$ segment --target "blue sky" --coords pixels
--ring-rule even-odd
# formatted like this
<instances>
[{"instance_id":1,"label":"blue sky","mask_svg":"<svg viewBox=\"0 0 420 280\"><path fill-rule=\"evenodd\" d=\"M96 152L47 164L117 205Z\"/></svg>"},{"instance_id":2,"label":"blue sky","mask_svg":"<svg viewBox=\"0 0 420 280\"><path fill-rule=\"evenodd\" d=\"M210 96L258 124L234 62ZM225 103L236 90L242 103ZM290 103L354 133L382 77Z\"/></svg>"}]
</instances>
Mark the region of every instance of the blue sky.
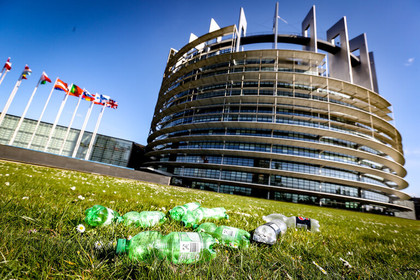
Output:
<instances>
[{"instance_id":1,"label":"blue sky","mask_svg":"<svg viewBox=\"0 0 420 280\"><path fill-rule=\"evenodd\" d=\"M125 0L115 1L78 0L68 1L2 1L0 3L2 15L0 23L0 64L11 56L13 65L0 88L0 111L26 63L33 71L32 76L22 84L8 112L20 116L43 70L53 79L58 76L67 83L73 83L94 93L98 92L109 96L119 102L119 109L105 111L99 133L131 140L145 145L168 54L170 48L179 49L187 43L191 32L199 36L207 33L211 17L222 27L237 23L240 7L244 8L248 23L248 33L271 32L275 1L219 1L158 1ZM420 36L420 0L370 0L334 1L296 0L291 1L280 1L279 15L289 23L279 22L279 33L299 33L301 22L312 5L316 5L318 37L325 40L326 30L342 17L346 15L350 39L366 32L369 50L374 52L380 93L393 105L397 127L402 135L408 173L406 179L410 185L406 192L420 197L420 145L419 118L420 91L416 85L420 77ZM38 119L52 85L47 85L40 87L26 117ZM53 122L63 96L63 92L55 91L43 120ZM77 99L69 97L59 124L68 126ZM89 104L82 101L73 127L80 128ZM92 132L100 109L97 105L86 128Z\"/></svg>"}]
</instances>

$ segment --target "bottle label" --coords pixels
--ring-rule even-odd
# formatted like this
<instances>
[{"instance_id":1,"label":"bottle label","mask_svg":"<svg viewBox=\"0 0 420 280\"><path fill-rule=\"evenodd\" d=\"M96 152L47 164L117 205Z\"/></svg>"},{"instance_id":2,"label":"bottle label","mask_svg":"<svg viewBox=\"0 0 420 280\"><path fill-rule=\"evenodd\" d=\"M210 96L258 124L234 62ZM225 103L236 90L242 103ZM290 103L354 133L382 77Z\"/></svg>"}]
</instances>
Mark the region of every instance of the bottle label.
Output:
<instances>
[{"instance_id":1,"label":"bottle label","mask_svg":"<svg viewBox=\"0 0 420 280\"><path fill-rule=\"evenodd\" d=\"M112 221L114 218L114 211L112 209L106 208L107 210L107 217L104 223L103 222L103 226L108 225L110 225Z\"/></svg>"},{"instance_id":2,"label":"bottle label","mask_svg":"<svg viewBox=\"0 0 420 280\"><path fill-rule=\"evenodd\" d=\"M309 218L300 217L296 217L296 228L300 228L310 230L311 228L311 222Z\"/></svg>"},{"instance_id":3,"label":"bottle label","mask_svg":"<svg viewBox=\"0 0 420 280\"><path fill-rule=\"evenodd\" d=\"M229 227L228 228L224 228L222 231L222 235L225 236L234 237L236 235L237 229Z\"/></svg>"},{"instance_id":4,"label":"bottle label","mask_svg":"<svg viewBox=\"0 0 420 280\"><path fill-rule=\"evenodd\" d=\"M179 260L182 261L195 261L199 259L201 250L202 250L201 245L202 244L201 240L201 236L197 233L185 232L187 233L181 233L180 238L180 249Z\"/></svg>"},{"instance_id":5,"label":"bottle label","mask_svg":"<svg viewBox=\"0 0 420 280\"><path fill-rule=\"evenodd\" d=\"M180 252L183 253L195 253L200 251L200 243L198 242L180 242Z\"/></svg>"},{"instance_id":6,"label":"bottle label","mask_svg":"<svg viewBox=\"0 0 420 280\"><path fill-rule=\"evenodd\" d=\"M271 222L267 222L269 223L263 224L270 227L275 231L276 237L281 231L281 230L279 226L275 223Z\"/></svg>"}]
</instances>

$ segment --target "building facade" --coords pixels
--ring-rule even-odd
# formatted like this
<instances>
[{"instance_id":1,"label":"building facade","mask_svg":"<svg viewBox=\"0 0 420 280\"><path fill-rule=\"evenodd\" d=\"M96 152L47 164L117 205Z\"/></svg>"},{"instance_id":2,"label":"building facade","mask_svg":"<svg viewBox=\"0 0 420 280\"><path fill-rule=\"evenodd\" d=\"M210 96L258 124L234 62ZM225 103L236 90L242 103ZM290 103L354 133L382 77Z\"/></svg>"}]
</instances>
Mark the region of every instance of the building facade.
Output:
<instances>
[{"instance_id":1,"label":"building facade","mask_svg":"<svg viewBox=\"0 0 420 280\"><path fill-rule=\"evenodd\" d=\"M171 49L168 59L151 126L147 149L145 166L173 174L173 184L213 191L358 210L391 213L410 209L392 202L411 197L400 190L407 188L401 136L392 123L390 103L379 94L373 54L368 51L365 33L349 41L345 16L327 31L327 41L317 39L315 8L313 6L302 23L302 35L278 34L276 19L274 33L246 36L247 24L243 8L240 13L239 24L220 28L212 18L209 33L199 37L191 33L190 42L179 50ZM282 43L302 46L302 50L277 48ZM259 49L258 45L272 43L273 49Z\"/></svg>"},{"instance_id":2,"label":"building facade","mask_svg":"<svg viewBox=\"0 0 420 280\"><path fill-rule=\"evenodd\" d=\"M134 142L109 136L97 134L95 142L90 156L90 160L104 163L126 167L128 166ZM23 122L15 139L13 146L41 151L45 151L44 150L48 137L53 125L51 123L41 122L37 130L33 141L29 147L28 146L38 121L26 118ZM7 145L12 137L20 119L20 117L12 115L6 115L1 127L0 128L0 144ZM55 154L59 154L61 148L67 131L67 127L57 125L55 129L51 142L48 148L47 152ZM71 157L77 141L80 131L79 129L70 129L68 137L63 149L61 155ZM75 158L84 159L92 136L92 132L85 131Z\"/></svg>"}]
</instances>

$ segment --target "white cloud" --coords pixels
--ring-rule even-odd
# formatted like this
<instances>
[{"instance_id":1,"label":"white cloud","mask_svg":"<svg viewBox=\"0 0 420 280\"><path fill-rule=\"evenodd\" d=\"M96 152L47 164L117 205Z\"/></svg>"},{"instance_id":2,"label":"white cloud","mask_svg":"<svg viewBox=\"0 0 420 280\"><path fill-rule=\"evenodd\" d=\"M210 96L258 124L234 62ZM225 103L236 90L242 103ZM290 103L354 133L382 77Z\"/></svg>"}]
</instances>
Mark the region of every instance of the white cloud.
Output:
<instances>
[{"instance_id":1,"label":"white cloud","mask_svg":"<svg viewBox=\"0 0 420 280\"><path fill-rule=\"evenodd\" d=\"M409 58L404 65L407 66L411 66L414 62L415 58L413 57L411 58Z\"/></svg>"}]
</instances>

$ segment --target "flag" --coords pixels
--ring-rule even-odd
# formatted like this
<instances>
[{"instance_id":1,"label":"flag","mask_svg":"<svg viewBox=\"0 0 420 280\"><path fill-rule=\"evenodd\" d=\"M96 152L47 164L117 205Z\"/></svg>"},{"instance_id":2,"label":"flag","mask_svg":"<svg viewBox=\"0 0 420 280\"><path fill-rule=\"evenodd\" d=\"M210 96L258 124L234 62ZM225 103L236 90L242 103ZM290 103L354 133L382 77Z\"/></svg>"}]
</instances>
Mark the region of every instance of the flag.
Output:
<instances>
[{"instance_id":1,"label":"flag","mask_svg":"<svg viewBox=\"0 0 420 280\"><path fill-rule=\"evenodd\" d=\"M82 89L76 85L74 83L70 89L69 88L68 94L72 96L79 97L82 93L83 95L83 89Z\"/></svg>"},{"instance_id":2,"label":"flag","mask_svg":"<svg viewBox=\"0 0 420 280\"><path fill-rule=\"evenodd\" d=\"M57 79L56 84L55 82L54 89L55 89L63 91L67 93L68 91L67 86L68 88L68 84L59 79Z\"/></svg>"},{"instance_id":3,"label":"flag","mask_svg":"<svg viewBox=\"0 0 420 280\"><path fill-rule=\"evenodd\" d=\"M27 75L28 77L32 72L32 70L27 66L29 65L26 65L24 71L22 73L21 78L23 79L27 79Z\"/></svg>"},{"instance_id":4,"label":"flag","mask_svg":"<svg viewBox=\"0 0 420 280\"><path fill-rule=\"evenodd\" d=\"M111 99L109 99L109 100L106 104L106 106L113 109L117 109L118 105L118 102L115 101Z\"/></svg>"},{"instance_id":5,"label":"flag","mask_svg":"<svg viewBox=\"0 0 420 280\"><path fill-rule=\"evenodd\" d=\"M45 72L43 72L40 81L41 79L40 83L42 84L46 84L46 82L47 82L51 83L51 79L49 78Z\"/></svg>"},{"instance_id":6,"label":"flag","mask_svg":"<svg viewBox=\"0 0 420 280\"><path fill-rule=\"evenodd\" d=\"M6 69L8 71L10 71L12 67L11 68L12 63L10 61L10 57L9 57L6 62L3 68L3 70Z\"/></svg>"},{"instance_id":7,"label":"flag","mask_svg":"<svg viewBox=\"0 0 420 280\"><path fill-rule=\"evenodd\" d=\"M110 97L108 96L96 93L95 96L95 98L94 103L98 105L106 105L106 104L110 99Z\"/></svg>"},{"instance_id":8,"label":"flag","mask_svg":"<svg viewBox=\"0 0 420 280\"><path fill-rule=\"evenodd\" d=\"M86 90L84 90L82 96L83 99L87 101L94 101L95 99L95 95L90 93Z\"/></svg>"}]
</instances>

